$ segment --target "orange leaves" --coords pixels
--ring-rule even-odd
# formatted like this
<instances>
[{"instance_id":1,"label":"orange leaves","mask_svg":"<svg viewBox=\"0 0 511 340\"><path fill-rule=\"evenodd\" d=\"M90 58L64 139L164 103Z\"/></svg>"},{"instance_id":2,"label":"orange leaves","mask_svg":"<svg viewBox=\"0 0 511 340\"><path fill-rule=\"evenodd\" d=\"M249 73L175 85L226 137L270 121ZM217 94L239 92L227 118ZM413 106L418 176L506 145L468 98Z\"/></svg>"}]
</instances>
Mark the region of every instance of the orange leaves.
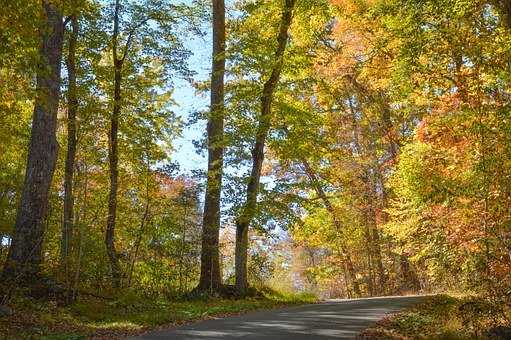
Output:
<instances>
[{"instance_id":1,"label":"orange leaves","mask_svg":"<svg viewBox=\"0 0 511 340\"><path fill-rule=\"evenodd\" d=\"M379 19L368 19L371 10L379 1L374 0L368 1L338 0L332 2L339 10L330 38L333 42L330 47L320 50L316 62L316 69L328 82L331 87L337 88L341 91L354 86L354 81L364 84L369 91L387 91L390 84L391 59L399 43L397 39L391 38Z\"/></svg>"},{"instance_id":2,"label":"orange leaves","mask_svg":"<svg viewBox=\"0 0 511 340\"><path fill-rule=\"evenodd\" d=\"M480 250L480 239L484 237L484 232L477 226L480 225L482 207L471 199L461 197L448 206L442 205L431 206L429 218L433 221L438 221L440 226L444 229L447 240L453 249L458 248L465 248L471 252L475 252ZM465 204L469 202L471 204Z\"/></svg>"},{"instance_id":3,"label":"orange leaves","mask_svg":"<svg viewBox=\"0 0 511 340\"><path fill-rule=\"evenodd\" d=\"M153 194L170 199L174 199L182 196L185 190L195 187L195 183L188 179L184 177L178 177L174 178L160 172L153 172L152 174L155 178L158 184L158 192Z\"/></svg>"}]
</instances>

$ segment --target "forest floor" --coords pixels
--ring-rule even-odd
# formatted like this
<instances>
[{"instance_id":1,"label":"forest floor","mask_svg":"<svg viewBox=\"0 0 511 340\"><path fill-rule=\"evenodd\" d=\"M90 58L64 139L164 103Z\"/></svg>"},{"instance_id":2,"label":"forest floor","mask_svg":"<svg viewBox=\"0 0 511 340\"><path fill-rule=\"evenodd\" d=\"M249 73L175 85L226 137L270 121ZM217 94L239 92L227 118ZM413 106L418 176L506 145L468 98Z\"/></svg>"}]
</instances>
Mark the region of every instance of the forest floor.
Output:
<instances>
[{"instance_id":1,"label":"forest floor","mask_svg":"<svg viewBox=\"0 0 511 340\"><path fill-rule=\"evenodd\" d=\"M132 335L139 334L150 329L177 326L188 322L220 316L240 314L251 310L270 309L291 305L316 302L316 297L305 295L289 295L277 293L267 293L262 297L242 299L200 299L189 301L172 301L143 297L127 292L117 298L106 299L89 297L80 299L80 301L68 306L62 307L51 301L42 301L20 296L12 299L9 304L12 314L8 316L0 316L0 339L42 339L49 340L64 339L68 340L79 339L117 339Z\"/></svg>"},{"instance_id":2,"label":"forest floor","mask_svg":"<svg viewBox=\"0 0 511 340\"><path fill-rule=\"evenodd\" d=\"M383 319L370 328L365 330L358 338L363 339L449 339L455 340L468 339L511 339L511 309L500 303L493 302L477 296L462 296L437 295L427 297L425 302Z\"/></svg>"}]
</instances>

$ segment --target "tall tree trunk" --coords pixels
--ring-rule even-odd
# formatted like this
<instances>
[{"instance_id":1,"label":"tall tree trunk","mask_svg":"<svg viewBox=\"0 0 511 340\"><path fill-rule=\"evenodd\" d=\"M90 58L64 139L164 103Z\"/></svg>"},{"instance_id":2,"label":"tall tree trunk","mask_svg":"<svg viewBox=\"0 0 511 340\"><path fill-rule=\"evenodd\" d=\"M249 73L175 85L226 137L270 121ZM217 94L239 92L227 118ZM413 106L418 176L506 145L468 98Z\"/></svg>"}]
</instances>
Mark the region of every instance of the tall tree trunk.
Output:
<instances>
[{"instance_id":1,"label":"tall tree trunk","mask_svg":"<svg viewBox=\"0 0 511 340\"><path fill-rule=\"evenodd\" d=\"M365 234L368 244L368 259L369 277L368 279L370 294L379 293L385 290L386 279L381 252L380 237L376 223L376 209L377 209L374 191L376 192L375 183L371 178L370 171L365 169L362 180L365 185L364 191L364 195L366 206L362 207L362 212L364 217L365 229ZM361 94L361 95L374 101L381 99L381 105L385 131L387 131L391 142L390 152L393 157L396 154L397 146L394 142L391 132L390 112L388 107L384 101L384 97L378 98L374 97L371 93L357 82L353 77L349 77L350 81ZM362 155L364 151L360 142L360 127L356 112L355 106L352 100L349 100L348 104L351 115L351 120L353 131L353 141L357 154ZM376 159L374 143L370 140L367 152L369 152L372 158ZM375 285L374 274L374 263L376 266L379 280L378 285L378 289L374 289ZM373 170L379 174L379 167L376 165ZM384 190L383 182L381 182L381 189Z\"/></svg>"},{"instance_id":2,"label":"tall tree trunk","mask_svg":"<svg viewBox=\"0 0 511 340\"><path fill-rule=\"evenodd\" d=\"M381 110L381 118L383 129L383 135L387 138L385 138L388 145L388 150L390 158L389 160L392 165L396 163L399 152L399 142L394 131L394 129L391 117L391 110L387 96L383 93L380 93L380 98L379 98ZM385 180L383 170L380 166L376 165L374 173L376 182L373 186L373 196L380 199L380 206L382 217L382 224L386 224L389 218L387 213L385 210L388 206L388 193L385 187ZM375 226L375 242L377 242L378 246L381 245L378 231ZM402 260L404 256L405 263L409 263L405 254L400 255ZM384 287L387 282L387 277L384 275L385 280L382 284ZM376 186L380 187L379 194L377 193ZM381 250L378 251L381 255Z\"/></svg>"},{"instance_id":3,"label":"tall tree trunk","mask_svg":"<svg viewBox=\"0 0 511 340\"><path fill-rule=\"evenodd\" d=\"M48 0L42 0L43 18L39 33L41 37L40 56L40 66L37 73L37 82L35 103L24 184L16 218L12 240L4 270L4 277L24 281L34 279L40 275L40 265L42 261L42 246L45 228L43 222L47 210L50 188L55 168L58 150L58 144L56 138L57 114L60 96L61 66L64 27L60 11Z\"/></svg>"},{"instance_id":4,"label":"tall tree trunk","mask_svg":"<svg viewBox=\"0 0 511 340\"><path fill-rule=\"evenodd\" d=\"M309 164L306 159L302 159L302 163L304 167L306 174L320 199L322 200L333 221L335 227L338 232L342 230L342 224L337 215L334 208L329 199L326 195L318 180L316 174ZM352 282L354 292L356 296L361 296L361 292L359 284L357 280L355 268L353 262L349 253L345 245L341 243L340 248L346 267Z\"/></svg>"},{"instance_id":5,"label":"tall tree trunk","mask_svg":"<svg viewBox=\"0 0 511 340\"><path fill-rule=\"evenodd\" d=\"M369 181L367 190L369 191L367 194L368 199L367 202L368 207L367 212L367 225L369 229L372 254L373 261L376 265L376 269L378 273L378 286L376 290L375 288L375 293L380 294L384 293L386 289L387 279L383 265L383 260L381 252L381 246L380 233L378 230L376 219L376 202L373 191L371 191L375 189L372 181Z\"/></svg>"},{"instance_id":6,"label":"tall tree trunk","mask_svg":"<svg viewBox=\"0 0 511 340\"><path fill-rule=\"evenodd\" d=\"M380 235L378 229L376 212L380 202L377 201L376 184L372 174L379 171L377 163L372 169L366 169L362 179L364 183L364 196L365 206L362 208L364 217L364 222L366 229L366 237L368 245L368 250L370 259L371 275L371 279L373 283L373 290L372 294L382 294L386 289L386 276L383 264ZM370 146L371 157L376 157L372 146ZM376 271L378 278L378 283L374 278L374 271Z\"/></svg>"},{"instance_id":7,"label":"tall tree trunk","mask_svg":"<svg viewBox=\"0 0 511 340\"><path fill-rule=\"evenodd\" d=\"M68 87L67 150L65 165L64 186L64 214L62 230L61 251L61 264L65 271L67 281L69 278L69 264L70 248L73 232L74 210L74 197L73 193L74 177L74 172L77 140L76 135L77 126L76 117L78 106L76 76L76 46L79 27L76 12L70 18L72 30L69 37L69 48L67 60L67 66L69 82Z\"/></svg>"},{"instance_id":8,"label":"tall tree trunk","mask_svg":"<svg viewBox=\"0 0 511 340\"><path fill-rule=\"evenodd\" d=\"M115 248L115 231L117 203L118 181L118 136L119 116L121 108L121 90L122 70L124 58L118 59L118 52L119 21L120 13L120 0L116 0L114 16L114 27L112 39L112 46L114 73L114 92L113 111L111 117L109 139L109 153L110 189L108 199L108 214L106 231L105 236L105 244L110 263L110 267L112 278L112 287L119 287L121 280L121 270L117 252Z\"/></svg>"},{"instance_id":9,"label":"tall tree trunk","mask_svg":"<svg viewBox=\"0 0 511 340\"><path fill-rule=\"evenodd\" d=\"M221 284L221 277L219 259L220 204L223 169L224 108L224 85L225 63L225 7L224 0L212 0L213 10L213 46L211 84L211 100L210 115L207 128L208 138L208 173L202 231L201 271L198 289L204 291L210 291L217 290Z\"/></svg>"},{"instance_id":10,"label":"tall tree trunk","mask_svg":"<svg viewBox=\"0 0 511 340\"><path fill-rule=\"evenodd\" d=\"M366 222L369 234L368 237L373 264L375 265L378 277L378 284L375 293L383 293L386 289L386 276L383 263L380 234L377 224L377 217L376 215L379 204L381 207L381 202L378 202L377 197L377 192L375 176L378 176L379 172L379 167L376 160L376 149L375 151L372 141L370 144L370 149L371 155L375 161L372 171L368 170L365 171L364 179L365 187L365 197L366 205L364 214L366 215ZM381 184L383 189L383 181Z\"/></svg>"},{"instance_id":11,"label":"tall tree trunk","mask_svg":"<svg viewBox=\"0 0 511 340\"><path fill-rule=\"evenodd\" d=\"M252 151L252 168L246 192L246 200L241 210L241 213L236 222L236 240L235 259L236 289L239 295L244 295L248 287L247 271L248 229L254 216L259 188L262 164L264 159L264 149L267 136L270 128L271 118L271 107L275 89L279 81L283 63L283 58L288 39L288 31L292 21L292 15L296 0L285 0L277 41L277 48L275 54L275 59L271 74L269 78L264 85L261 100L261 109L256 136L255 145Z\"/></svg>"}]
</instances>

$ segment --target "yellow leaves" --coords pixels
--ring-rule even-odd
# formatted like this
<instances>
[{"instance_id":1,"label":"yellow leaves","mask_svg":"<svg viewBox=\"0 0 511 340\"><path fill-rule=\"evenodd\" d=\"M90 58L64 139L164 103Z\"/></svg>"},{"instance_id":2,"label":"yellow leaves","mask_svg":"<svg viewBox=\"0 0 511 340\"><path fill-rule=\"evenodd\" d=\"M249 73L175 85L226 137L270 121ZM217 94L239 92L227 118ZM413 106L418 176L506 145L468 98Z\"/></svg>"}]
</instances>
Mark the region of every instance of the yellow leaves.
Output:
<instances>
[{"instance_id":1,"label":"yellow leaves","mask_svg":"<svg viewBox=\"0 0 511 340\"><path fill-rule=\"evenodd\" d=\"M316 67L321 75L328 80L330 85L342 91L347 87L352 86L350 78L356 79L371 91L387 91L391 85L392 58L400 45L399 39L390 36L379 19L370 19L366 17L372 7L376 5L379 1L361 1L339 0L332 3L340 9L331 36L336 48L332 49L326 48L320 51L316 60Z\"/></svg>"},{"instance_id":2,"label":"yellow leaves","mask_svg":"<svg viewBox=\"0 0 511 340\"><path fill-rule=\"evenodd\" d=\"M332 0L333 5L337 6L341 10L346 13L351 14L361 14L370 7L382 1L380 0Z\"/></svg>"}]
</instances>

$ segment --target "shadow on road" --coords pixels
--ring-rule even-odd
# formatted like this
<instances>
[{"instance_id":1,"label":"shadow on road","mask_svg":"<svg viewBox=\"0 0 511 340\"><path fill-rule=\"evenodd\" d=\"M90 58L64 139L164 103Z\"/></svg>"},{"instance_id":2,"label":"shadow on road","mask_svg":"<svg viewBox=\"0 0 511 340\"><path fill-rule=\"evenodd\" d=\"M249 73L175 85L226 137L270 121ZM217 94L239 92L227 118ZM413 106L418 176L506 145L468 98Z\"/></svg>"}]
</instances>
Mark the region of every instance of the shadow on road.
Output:
<instances>
[{"instance_id":1,"label":"shadow on road","mask_svg":"<svg viewBox=\"0 0 511 340\"><path fill-rule=\"evenodd\" d=\"M234 317L204 321L169 330L164 330L147 334L135 339L241 339L289 339L293 340L328 339L348 339L353 338L363 330L389 313L392 313L413 305L421 301L424 297L418 296L410 296L408 297L389 297L349 300L331 300L320 304L300 306L277 310L256 312Z\"/></svg>"}]
</instances>

